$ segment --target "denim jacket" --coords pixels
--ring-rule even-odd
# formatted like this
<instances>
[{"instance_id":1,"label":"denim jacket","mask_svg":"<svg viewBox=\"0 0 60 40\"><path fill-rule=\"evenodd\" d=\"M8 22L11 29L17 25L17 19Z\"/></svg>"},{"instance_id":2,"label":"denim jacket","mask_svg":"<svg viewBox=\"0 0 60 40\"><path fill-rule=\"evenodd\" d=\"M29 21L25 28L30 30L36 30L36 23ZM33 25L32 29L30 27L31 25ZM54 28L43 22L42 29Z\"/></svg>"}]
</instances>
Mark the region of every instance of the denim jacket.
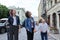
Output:
<instances>
[{"instance_id":1,"label":"denim jacket","mask_svg":"<svg viewBox=\"0 0 60 40\"><path fill-rule=\"evenodd\" d=\"M27 31L32 32L32 26L31 19L33 20L33 28L35 28L35 22L33 18L27 18L25 20L25 26L26 30L29 30Z\"/></svg>"}]
</instances>

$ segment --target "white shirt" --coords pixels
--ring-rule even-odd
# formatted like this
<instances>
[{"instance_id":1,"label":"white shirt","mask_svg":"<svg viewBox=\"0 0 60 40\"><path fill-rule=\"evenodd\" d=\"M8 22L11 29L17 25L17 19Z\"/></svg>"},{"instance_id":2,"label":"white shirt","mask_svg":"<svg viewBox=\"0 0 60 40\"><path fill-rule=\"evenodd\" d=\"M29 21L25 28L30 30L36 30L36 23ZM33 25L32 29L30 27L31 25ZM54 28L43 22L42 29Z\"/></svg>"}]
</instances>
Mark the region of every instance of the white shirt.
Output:
<instances>
[{"instance_id":1,"label":"white shirt","mask_svg":"<svg viewBox=\"0 0 60 40\"><path fill-rule=\"evenodd\" d=\"M39 31L38 28L39 30L39 25L35 25L35 30L38 31Z\"/></svg>"},{"instance_id":2,"label":"white shirt","mask_svg":"<svg viewBox=\"0 0 60 40\"><path fill-rule=\"evenodd\" d=\"M44 23L40 23L39 26L39 30L42 32L46 32L46 30L49 34L49 28L47 23L42 24Z\"/></svg>"},{"instance_id":3,"label":"white shirt","mask_svg":"<svg viewBox=\"0 0 60 40\"><path fill-rule=\"evenodd\" d=\"M13 25L17 25L16 19L17 18L13 16L14 22L13 20Z\"/></svg>"}]
</instances>

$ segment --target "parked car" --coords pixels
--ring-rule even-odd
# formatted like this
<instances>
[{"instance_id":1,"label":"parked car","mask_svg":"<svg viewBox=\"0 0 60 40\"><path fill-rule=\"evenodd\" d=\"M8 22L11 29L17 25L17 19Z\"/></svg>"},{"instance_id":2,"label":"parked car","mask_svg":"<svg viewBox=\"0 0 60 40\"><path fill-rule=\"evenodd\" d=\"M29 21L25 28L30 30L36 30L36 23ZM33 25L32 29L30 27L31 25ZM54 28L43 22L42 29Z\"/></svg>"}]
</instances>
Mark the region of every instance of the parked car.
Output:
<instances>
[{"instance_id":1,"label":"parked car","mask_svg":"<svg viewBox=\"0 0 60 40\"><path fill-rule=\"evenodd\" d=\"M0 19L0 33L5 33L7 31L6 27L8 23L8 18L4 18Z\"/></svg>"}]
</instances>

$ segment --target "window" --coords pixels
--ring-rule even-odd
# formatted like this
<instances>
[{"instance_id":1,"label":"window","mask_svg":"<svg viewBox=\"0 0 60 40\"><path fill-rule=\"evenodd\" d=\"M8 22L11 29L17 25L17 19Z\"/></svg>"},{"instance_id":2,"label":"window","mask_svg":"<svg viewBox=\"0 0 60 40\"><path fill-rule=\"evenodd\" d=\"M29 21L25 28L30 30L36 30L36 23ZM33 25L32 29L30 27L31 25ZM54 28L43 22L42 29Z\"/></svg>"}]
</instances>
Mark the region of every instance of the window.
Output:
<instances>
[{"instance_id":1,"label":"window","mask_svg":"<svg viewBox=\"0 0 60 40\"><path fill-rule=\"evenodd\" d=\"M18 13L19 15L19 10Z\"/></svg>"},{"instance_id":2,"label":"window","mask_svg":"<svg viewBox=\"0 0 60 40\"><path fill-rule=\"evenodd\" d=\"M52 6L53 0L52 2L51 0L51 8Z\"/></svg>"},{"instance_id":3,"label":"window","mask_svg":"<svg viewBox=\"0 0 60 40\"><path fill-rule=\"evenodd\" d=\"M57 0L55 0L55 3L57 3Z\"/></svg>"}]
</instances>

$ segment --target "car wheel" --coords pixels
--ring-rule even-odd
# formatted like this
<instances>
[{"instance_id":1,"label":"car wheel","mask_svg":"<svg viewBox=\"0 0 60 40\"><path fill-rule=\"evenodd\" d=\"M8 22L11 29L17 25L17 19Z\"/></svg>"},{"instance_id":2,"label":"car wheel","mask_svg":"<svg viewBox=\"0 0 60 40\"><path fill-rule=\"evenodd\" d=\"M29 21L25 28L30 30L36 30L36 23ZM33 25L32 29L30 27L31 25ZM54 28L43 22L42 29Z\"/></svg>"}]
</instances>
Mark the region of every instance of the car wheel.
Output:
<instances>
[{"instance_id":1,"label":"car wheel","mask_svg":"<svg viewBox=\"0 0 60 40\"><path fill-rule=\"evenodd\" d=\"M1 33L5 33L5 28L2 28L1 31Z\"/></svg>"}]
</instances>

